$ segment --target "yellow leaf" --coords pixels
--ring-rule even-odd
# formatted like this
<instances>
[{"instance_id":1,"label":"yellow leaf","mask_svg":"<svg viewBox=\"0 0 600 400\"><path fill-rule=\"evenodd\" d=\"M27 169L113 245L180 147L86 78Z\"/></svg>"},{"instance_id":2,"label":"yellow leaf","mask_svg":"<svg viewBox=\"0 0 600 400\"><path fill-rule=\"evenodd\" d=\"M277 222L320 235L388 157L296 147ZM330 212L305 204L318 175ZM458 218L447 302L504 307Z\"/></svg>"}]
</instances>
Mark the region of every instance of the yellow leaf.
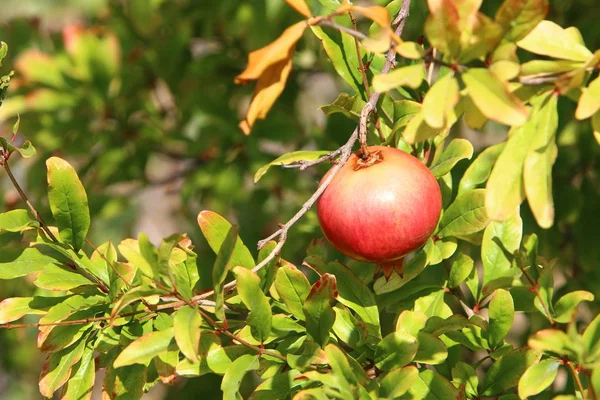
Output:
<instances>
[{"instance_id":1,"label":"yellow leaf","mask_svg":"<svg viewBox=\"0 0 600 400\"><path fill-rule=\"evenodd\" d=\"M308 18L312 18L312 14L307 4L306 4L305 0L285 0L287 4L299 13Z\"/></svg>"},{"instance_id":2,"label":"yellow leaf","mask_svg":"<svg viewBox=\"0 0 600 400\"><path fill-rule=\"evenodd\" d=\"M520 64L512 61L504 60L500 60L494 63L489 67L490 71L496 75L499 79L503 81L507 81L512 79L518 76L520 71Z\"/></svg>"},{"instance_id":3,"label":"yellow leaf","mask_svg":"<svg viewBox=\"0 0 600 400\"><path fill-rule=\"evenodd\" d=\"M407 86L415 89L419 87L425 78L425 71L423 63L421 63L399 68L387 74L381 74L374 77L372 82L374 90L378 92L384 92L400 86Z\"/></svg>"},{"instance_id":4,"label":"yellow leaf","mask_svg":"<svg viewBox=\"0 0 600 400\"><path fill-rule=\"evenodd\" d=\"M390 35L388 30L383 29L379 29L373 36L363 40L361 43L366 50L373 53L383 53L387 51L390 47L391 41Z\"/></svg>"},{"instance_id":5,"label":"yellow leaf","mask_svg":"<svg viewBox=\"0 0 600 400\"><path fill-rule=\"evenodd\" d=\"M445 130L443 129L437 129L430 126L424 121L423 112L421 111L412 118L408 124L401 137L409 144L413 144L417 142L423 141L431 137L436 136Z\"/></svg>"},{"instance_id":6,"label":"yellow leaf","mask_svg":"<svg viewBox=\"0 0 600 400\"><path fill-rule=\"evenodd\" d=\"M251 80L255 80L259 79L266 69L273 65L281 62L290 59L297 42L301 37L307 26L306 21L301 21L286 29L278 39L266 46L250 53L248 66L242 73L235 78L235 83L246 83Z\"/></svg>"},{"instance_id":7,"label":"yellow leaf","mask_svg":"<svg viewBox=\"0 0 600 400\"><path fill-rule=\"evenodd\" d=\"M425 96L423 103L423 111L424 119L429 126L440 129L446 127L448 120L447 116L453 109L460 99L458 83L452 74L448 74L435 82Z\"/></svg>"},{"instance_id":8,"label":"yellow leaf","mask_svg":"<svg viewBox=\"0 0 600 400\"><path fill-rule=\"evenodd\" d=\"M575 39L572 34L553 22L545 20L539 23L527 36L518 42L518 46L533 53L547 56L555 58L577 61L585 61L592 57L592 53Z\"/></svg>"},{"instance_id":9,"label":"yellow leaf","mask_svg":"<svg viewBox=\"0 0 600 400\"><path fill-rule=\"evenodd\" d=\"M599 145L600 145L600 111L597 111L592 118L591 121L594 136Z\"/></svg>"},{"instance_id":10,"label":"yellow leaf","mask_svg":"<svg viewBox=\"0 0 600 400\"><path fill-rule=\"evenodd\" d=\"M276 64L269 66L262 74L257 83L246 117L239 125L243 132L247 135L249 135L256 120L265 118L268 112L285 87L285 84L291 71L292 62L291 57Z\"/></svg>"},{"instance_id":11,"label":"yellow leaf","mask_svg":"<svg viewBox=\"0 0 600 400\"><path fill-rule=\"evenodd\" d=\"M524 124L528 118L528 111L520 100L513 94L508 89L505 83L497 78L494 74L487 69L483 68L472 68L465 72L462 77L470 97L482 113L488 118L510 126L519 126Z\"/></svg>"},{"instance_id":12,"label":"yellow leaf","mask_svg":"<svg viewBox=\"0 0 600 400\"><path fill-rule=\"evenodd\" d=\"M578 103L578 106L576 110L575 115L577 119L582 120L590 117L596 113L600 108L600 76L593 81L589 84L587 88L582 89L582 93Z\"/></svg>"},{"instance_id":13,"label":"yellow leaf","mask_svg":"<svg viewBox=\"0 0 600 400\"><path fill-rule=\"evenodd\" d=\"M412 59L422 59L424 55L424 51L423 46L415 42L404 42L396 46L394 50L401 56L405 58Z\"/></svg>"},{"instance_id":14,"label":"yellow leaf","mask_svg":"<svg viewBox=\"0 0 600 400\"><path fill-rule=\"evenodd\" d=\"M355 12L362 14L365 17L371 20L380 26L386 28L390 28L390 18L388 10L384 7L380 6L369 6L371 7L356 6L346 2L341 5L337 10L336 13Z\"/></svg>"}]
</instances>

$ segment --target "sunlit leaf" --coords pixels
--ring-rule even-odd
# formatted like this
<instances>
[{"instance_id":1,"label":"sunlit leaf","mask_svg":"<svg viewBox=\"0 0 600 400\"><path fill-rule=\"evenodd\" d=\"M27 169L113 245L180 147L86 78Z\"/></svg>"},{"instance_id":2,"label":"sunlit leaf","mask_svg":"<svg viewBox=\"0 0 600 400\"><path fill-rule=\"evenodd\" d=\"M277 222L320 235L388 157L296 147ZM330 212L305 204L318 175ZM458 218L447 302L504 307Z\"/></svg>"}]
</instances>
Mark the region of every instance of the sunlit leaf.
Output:
<instances>
[{"instance_id":1,"label":"sunlit leaf","mask_svg":"<svg viewBox=\"0 0 600 400\"><path fill-rule=\"evenodd\" d=\"M454 166L462 159L470 159L473 154L473 146L467 139L453 139L447 147L443 151L441 156L435 160L430 169L434 176L438 178L451 171Z\"/></svg>"},{"instance_id":2,"label":"sunlit leaf","mask_svg":"<svg viewBox=\"0 0 600 400\"><path fill-rule=\"evenodd\" d=\"M268 338L271 332L272 318L272 313L268 298L260 288L260 279L256 273L242 267L236 266L233 270L234 275L236 276L238 293L244 304L250 311L246 320L251 329L252 335L256 340L263 342Z\"/></svg>"},{"instance_id":3,"label":"sunlit leaf","mask_svg":"<svg viewBox=\"0 0 600 400\"><path fill-rule=\"evenodd\" d=\"M576 291L570 292L561 297L554 305L554 312L555 316L553 317L554 321L561 323L568 323L573 319L573 315L577 310L579 304L584 301L594 301L594 295L587 291L580 290Z\"/></svg>"},{"instance_id":4,"label":"sunlit leaf","mask_svg":"<svg viewBox=\"0 0 600 400\"><path fill-rule=\"evenodd\" d=\"M483 286L494 280L506 276L507 271L511 268L511 264L512 258L508 256L515 252L519 247L521 241L523 229L523 222L519 214L515 212L515 214L503 222L492 221L485 229L481 248L481 257L483 264ZM506 252L510 253L507 256Z\"/></svg>"},{"instance_id":5,"label":"sunlit leaf","mask_svg":"<svg viewBox=\"0 0 600 400\"><path fill-rule=\"evenodd\" d=\"M580 120L588 118L595 114L600 108L600 77L599 77L590 82L587 87L582 89L582 93L578 103L578 106L575 113L575 117Z\"/></svg>"},{"instance_id":6,"label":"sunlit leaf","mask_svg":"<svg viewBox=\"0 0 600 400\"><path fill-rule=\"evenodd\" d=\"M520 398L526 398L540 393L552 384L556 378L560 364L559 362L553 359L547 359L528 368L520 379L518 386L518 390Z\"/></svg>"},{"instance_id":7,"label":"sunlit leaf","mask_svg":"<svg viewBox=\"0 0 600 400\"><path fill-rule=\"evenodd\" d=\"M511 126L518 126L522 125L527 121L528 113L521 101L513 94L509 90L505 83L501 81L491 72L487 69L483 68L473 68L466 71L462 76L464 82L470 97L482 113L489 119Z\"/></svg>"},{"instance_id":8,"label":"sunlit leaf","mask_svg":"<svg viewBox=\"0 0 600 400\"><path fill-rule=\"evenodd\" d=\"M531 366L537 363L541 356L541 352L528 349L517 349L495 361L487 372L481 387L482 394L489 396L504 392L508 389L517 386L519 380L525 371Z\"/></svg>"},{"instance_id":9,"label":"sunlit leaf","mask_svg":"<svg viewBox=\"0 0 600 400\"><path fill-rule=\"evenodd\" d=\"M51 157L46 162L48 173L47 177L49 186L48 195L51 210L57 222L61 238L66 242L72 245L76 251L82 247L90 225L90 216L86 192L73 167L66 161L57 157Z\"/></svg>"},{"instance_id":10,"label":"sunlit leaf","mask_svg":"<svg viewBox=\"0 0 600 400\"><path fill-rule=\"evenodd\" d=\"M418 369L414 366L406 366L406 367L394 369L385 374L381 380L380 384L379 393L379 398L396 398L406 393L414 383L418 376Z\"/></svg>"},{"instance_id":11,"label":"sunlit leaf","mask_svg":"<svg viewBox=\"0 0 600 400\"><path fill-rule=\"evenodd\" d=\"M458 391L448 380L437 372L430 370L425 370L420 372L417 379L409 390L409 394L412 394L413 398L444 400L450 400L459 398Z\"/></svg>"},{"instance_id":12,"label":"sunlit leaf","mask_svg":"<svg viewBox=\"0 0 600 400\"><path fill-rule=\"evenodd\" d=\"M50 354L45 361L39 381L39 389L41 394L47 398L51 398L56 390L66 383L69 378L72 368L81 358L84 352L86 340L82 340L75 344L58 352Z\"/></svg>"},{"instance_id":13,"label":"sunlit leaf","mask_svg":"<svg viewBox=\"0 0 600 400\"><path fill-rule=\"evenodd\" d=\"M259 358L254 355L247 354L241 356L234 361L228 369L223 378L221 385L221 389L223 392L223 400L238 400L239 393L238 393L242 379L246 374L249 371L255 370L259 368Z\"/></svg>"},{"instance_id":14,"label":"sunlit leaf","mask_svg":"<svg viewBox=\"0 0 600 400\"><path fill-rule=\"evenodd\" d=\"M270 167L274 166L278 166L296 163L300 161L312 161L330 152L328 151L296 151L290 153L284 154L268 164L267 164L262 167L255 173L254 178L255 183L267 172Z\"/></svg>"},{"instance_id":15,"label":"sunlit leaf","mask_svg":"<svg viewBox=\"0 0 600 400\"><path fill-rule=\"evenodd\" d=\"M129 344L119 355L113 363L114 368L118 368L135 364L147 364L157 355L167 350L174 345L174 333L173 329L168 329L163 331L157 331L148 333Z\"/></svg>"},{"instance_id":16,"label":"sunlit leaf","mask_svg":"<svg viewBox=\"0 0 600 400\"><path fill-rule=\"evenodd\" d=\"M419 87L425 78L425 69L423 63L419 63L412 65L398 68L386 74L380 74L375 76L372 81L373 89L378 92L385 92L401 86L406 86L415 89Z\"/></svg>"},{"instance_id":17,"label":"sunlit leaf","mask_svg":"<svg viewBox=\"0 0 600 400\"><path fill-rule=\"evenodd\" d=\"M286 264L278 269L275 280L275 287L281 298L293 315L300 320L304 320L304 316L303 305L311 290L311 287L305 275L299 270L291 264Z\"/></svg>"},{"instance_id":18,"label":"sunlit leaf","mask_svg":"<svg viewBox=\"0 0 600 400\"><path fill-rule=\"evenodd\" d=\"M543 20L548 12L549 6L547 0L505 0L500 7L496 14L495 19L503 28L506 33L505 38L511 41L517 41L523 38Z\"/></svg>"},{"instance_id":19,"label":"sunlit leaf","mask_svg":"<svg viewBox=\"0 0 600 400\"><path fill-rule=\"evenodd\" d=\"M177 344L182 353L190 360L194 362L199 360L199 350L201 335L201 330L202 318L199 312L195 309L189 306L181 308L175 312L173 317L174 335Z\"/></svg>"},{"instance_id":20,"label":"sunlit leaf","mask_svg":"<svg viewBox=\"0 0 600 400\"><path fill-rule=\"evenodd\" d=\"M536 54L562 59L577 61L585 61L592 57L592 53L584 46L579 43L563 28L551 21L545 20L539 23L531 32L517 43L519 47Z\"/></svg>"},{"instance_id":21,"label":"sunlit leaf","mask_svg":"<svg viewBox=\"0 0 600 400\"><path fill-rule=\"evenodd\" d=\"M413 360L418 350L418 340L413 336L403 332L392 332L383 338L383 340L378 343L375 353L375 361L377 368L378 368L384 371L390 371L405 366Z\"/></svg>"},{"instance_id":22,"label":"sunlit leaf","mask_svg":"<svg viewBox=\"0 0 600 400\"><path fill-rule=\"evenodd\" d=\"M508 333L512 326L514 321L514 304L510 292L502 289L497 289L495 294L489 305L489 326L487 332L488 336L488 340L491 346L495 347L503 342L504 338Z\"/></svg>"},{"instance_id":23,"label":"sunlit leaf","mask_svg":"<svg viewBox=\"0 0 600 400\"><path fill-rule=\"evenodd\" d=\"M92 393L94 385L96 373L94 355L94 349L87 345L79 362L72 368L72 372L70 377L63 389L61 395L61 399L68 400L87 400L92 398Z\"/></svg>"},{"instance_id":24,"label":"sunlit leaf","mask_svg":"<svg viewBox=\"0 0 600 400\"><path fill-rule=\"evenodd\" d=\"M299 13L304 16L308 18L309 18L313 15L312 14L308 6L305 1L306 0L285 0L287 4Z\"/></svg>"},{"instance_id":25,"label":"sunlit leaf","mask_svg":"<svg viewBox=\"0 0 600 400\"><path fill-rule=\"evenodd\" d=\"M234 225L229 228L226 236L221 245L216 258L212 271L212 279L215 296L215 314L220 321L225 320L224 305L224 286L227 275L232 267L237 266L232 263L232 259L238 240L238 227Z\"/></svg>"},{"instance_id":26,"label":"sunlit leaf","mask_svg":"<svg viewBox=\"0 0 600 400\"><path fill-rule=\"evenodd\" d=\"M489 222L484 201L486 194L485 189L475 189L466 192L456 198L450 206L445 212L439 224L438 236L448 236L467 235L478 232L486 227Z\"/></svg>"}]
</instances>

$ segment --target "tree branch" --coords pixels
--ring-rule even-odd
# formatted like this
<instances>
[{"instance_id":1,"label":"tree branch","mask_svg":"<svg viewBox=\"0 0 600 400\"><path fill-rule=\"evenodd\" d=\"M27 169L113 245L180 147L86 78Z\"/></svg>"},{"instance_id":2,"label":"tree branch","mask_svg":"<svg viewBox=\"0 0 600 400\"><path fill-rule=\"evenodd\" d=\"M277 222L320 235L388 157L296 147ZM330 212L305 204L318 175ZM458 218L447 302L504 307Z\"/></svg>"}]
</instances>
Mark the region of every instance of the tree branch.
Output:
<instances>
[{"instance_id":1,"label":"tree branch","mask_svg":"<svg viewBox=\"0 0 600 400\"><path fill-rule=\"evenodd\" d=\"M328 26L340 31L347 33L356 38L361 40L368 39L368 36L357 30L346 27L326 18L322 18L324 19L319 19L315 22L310 25L323 26Z\"/></svg>"}]
</instances>

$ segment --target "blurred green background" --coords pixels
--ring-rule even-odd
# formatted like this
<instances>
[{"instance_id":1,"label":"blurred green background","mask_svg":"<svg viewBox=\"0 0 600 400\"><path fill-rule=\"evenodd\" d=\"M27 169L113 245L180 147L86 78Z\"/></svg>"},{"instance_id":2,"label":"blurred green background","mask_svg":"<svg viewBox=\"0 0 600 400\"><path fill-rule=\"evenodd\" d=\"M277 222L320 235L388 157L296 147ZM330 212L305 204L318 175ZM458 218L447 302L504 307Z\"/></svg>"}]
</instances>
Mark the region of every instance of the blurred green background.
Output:
<instances>
[{"instance_id":1,"label":"blurred green background","mask_svg":"<svg viewBox=\"0 0 600 400\"><path fill-rule=\"evenodd\" d=\"M76 166L89 195L92 218L91 240L97 244L110 240L116 243L145 231L155 243L173 232L188 232L198 250L200 263L211 265L214 258L196 225L198 211L210 209L239 224L243 240L249 247L275 230L278 222L285 222L311 194L327 165L306 171L272 169L257 185L253 183L254 171L283 153L303 149L336 149L354 129L354 123L339 113L327 118L317 107L332 102L341 91L350 91L335 75L317 39L308 33L300 42L287 88L265 121L258 121L251 136L244 136L237 126L245 111L254 88L234 85L233 78L243 70L249 52L274 40L286 27L300 19L282 0L1 0L0 5L0 39L9 44L9 54L0 73L16 70L7 99L0 109L0 135L9 137L18 113L21 117L19 140L31 140L39 152L33 159L12 161L16 175L40 211L50 219L46 197L45 160L52 155L62 156ZM600 298L600 210L599 147L593 138L588 122L573 121L574 103L560 99L559 157L553 171L557 221L552 229L541 232L524 204L525 232L540 234L542 254L548 258L559 257L561 268L556 278L557 292L586 288ZM0 331L0 399L38 399L37 383L42 358L35 346L36 330ZM554 0L548 18L564 26L578 26L590 50L600 49L600 3L596 0ZM189 398L201 392L204 398L219 398L219 378L209 376L194 380L179 380L172 388L158 387L149 394L153 398ZM299 263L310 240L321 236L314 212L309 212L293 229L282 254L291 261ZM478 149L505 139L505 127L489 123L482 132L472 132L459 123L452 135L469 138ZM412 40L421 35L426 13L426 1L414 2L404 37ZM0 281L0 298L32 294L33 286L27 280L15 282ZM22 206L16 192L0 173L0 195L4 211ZM482 10L492 16L501 0L485 0ZM0 235L0 246L7 246L12 238ZM308 2L318 10L318 1ZM455 171L459 176L467 165Z\"/></svg>"}]
</instances>

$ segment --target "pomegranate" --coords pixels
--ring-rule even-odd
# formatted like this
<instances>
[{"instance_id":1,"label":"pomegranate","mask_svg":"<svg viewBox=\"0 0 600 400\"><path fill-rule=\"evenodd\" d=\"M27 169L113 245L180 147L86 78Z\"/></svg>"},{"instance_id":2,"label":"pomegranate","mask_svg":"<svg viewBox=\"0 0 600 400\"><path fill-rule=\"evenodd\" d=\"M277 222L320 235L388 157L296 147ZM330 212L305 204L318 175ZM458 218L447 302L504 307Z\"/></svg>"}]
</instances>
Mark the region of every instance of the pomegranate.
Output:
<instances>
[{"instance_id":1,"label":"pomegranate","mask_svg":"<svg viewBox=\"0 0 600 400\"><path fill-rule=\"evenodd\" d=\"M388 279L395 269L402 277L402 260L404 256L422 246L433 233L440 217L442 202L440 188L434 176L424 164L416 158L398 149L380 146L368 147L369 156L365 160L354 154L335 176L317 202L317 211L321 229L332 245L344 254L356 260L376 263ZM329 175L329 171L321 182Z\"/></svg>"}]
</instances>

